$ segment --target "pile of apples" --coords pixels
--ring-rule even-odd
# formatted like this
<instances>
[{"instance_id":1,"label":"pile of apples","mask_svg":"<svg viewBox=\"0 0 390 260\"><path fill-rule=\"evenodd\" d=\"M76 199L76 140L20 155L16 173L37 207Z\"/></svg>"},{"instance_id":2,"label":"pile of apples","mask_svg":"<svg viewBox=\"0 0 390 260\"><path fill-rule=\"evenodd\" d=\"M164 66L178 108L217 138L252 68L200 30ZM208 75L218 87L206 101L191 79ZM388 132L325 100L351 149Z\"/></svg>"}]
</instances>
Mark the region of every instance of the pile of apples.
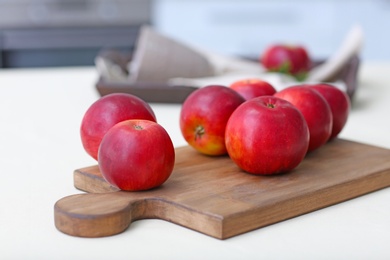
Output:
<instances>
[{"instance_id":1,"label":"pile of apples","mask_svg":"<svg viewBox=\"0 0 390 260\"><path fill-rule=\"evenodd\" d=\"M114 93L102 97L92 104L87 110L82 120L80 131L81 139L84 149L90 156L98 161L99 168L105 180L113 186L122 190L131 191L147 190L161 185L169 178L173 170L175 159L175 150L171 139L166 130L157 122L154 111L145 101L131 94L119 93Z\"/></svg>"},{"instance_id":2,"label":"pile of apples","mask_svg":"<svg viewBox=\"0 0 390 260\"><path fill-rule=\"evenodd\" d=\"M189 145L205 156L223 156L228 155L237 166L247 173L263 175L270 175L288 172L298 166L308 153L319 148L337 136L345 126L350 109L350 99L345 93L331 84L319 84L309 85L301 84L278 91L270 84L260 79L245 79L233 82L230 86L212 85L197 89L189 95L182 105L179 121L181 133ZM160 186L169 178L173 170L175 161L175 151L171 138L165 129L157 122L155 114L149 104L134 95L122 93L116 93L102 97L90 106L83 117L80 130L81 140L84 148L89 155L97 160L101 173L108 183L122 190L131 191L147 190ZM309 62L307 52L300 47L274 46L266 50L261 60L270 71L282 71L301 78L307 71Z\"/></svg>"},{"instance_id":3,"label":"pile of apples","mask_svg":"<svg viewBox=\"0 0 390 260\"><path fill-rule=\"evenodd\" d=\"M298 85L292 86L279 91L269 88L269 84L259 79L250 79L235 82L228 87L217 85L206 86L193 92L183 103L180 116L180 126L183 136L190 146L205 155L216 156L228 155L240 168L248 173L266 175L284 173L297 167L307 154L319 148L337 136L345 125L347 120L350 108L350 100L346 93L330 84ZM261 93L260 88L267 94L256 95L255 93Z\"/></svg>"}]
</instances>

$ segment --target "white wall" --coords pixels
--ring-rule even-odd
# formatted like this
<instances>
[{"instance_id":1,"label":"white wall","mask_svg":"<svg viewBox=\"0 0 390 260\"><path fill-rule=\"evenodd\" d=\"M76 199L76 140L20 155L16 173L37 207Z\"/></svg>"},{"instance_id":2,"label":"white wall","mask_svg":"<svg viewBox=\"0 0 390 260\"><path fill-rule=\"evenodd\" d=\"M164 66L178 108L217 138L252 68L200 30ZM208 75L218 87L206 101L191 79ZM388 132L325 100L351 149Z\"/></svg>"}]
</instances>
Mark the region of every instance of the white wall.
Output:
<instances>
[{"instance_id":1,"label":"white wall","mask_svg":"<svg viewBox=\"0 0 390 260\"><path fill-rule=\"evenodd\" d=\"M320 0L316 1L302 0L289 1L285 0L236 0L199 0L155 0L152 21L159 31L183 41L223 53L250 56L258 56L267 45L277 42L298 43L305 45L309 50L313 57L322 58L329 56L339 45L350 28L357 23L363 27L365 42L361 57L367 60L390 60L390 0Z\"/></svg>"}]
</instances>

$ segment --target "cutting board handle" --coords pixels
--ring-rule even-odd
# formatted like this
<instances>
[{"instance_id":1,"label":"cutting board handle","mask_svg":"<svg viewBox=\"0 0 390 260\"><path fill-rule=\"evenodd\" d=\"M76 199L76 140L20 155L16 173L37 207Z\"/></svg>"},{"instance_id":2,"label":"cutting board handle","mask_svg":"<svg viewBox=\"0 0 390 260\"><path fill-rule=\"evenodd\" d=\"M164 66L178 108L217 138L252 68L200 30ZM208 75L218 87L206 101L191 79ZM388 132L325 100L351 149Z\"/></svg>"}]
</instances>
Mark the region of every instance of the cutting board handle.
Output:
<instances>
[{"instance_id":1,"label":"cutting board handle","mask_svg":"<svg viewBox=\"0 0 390 260\"><path fill-rule=\"evenodd\" d=\"M128 228L132 221L142 218L149 218L156 217L159 208L157 204L161 204L162 200L155 199L135 198L130 198L120 191L116 192L93 194L80 194L68 196L58 200L54 206L55 225L57 229L64 233L74 236L85 237L100 237L114 235L122 232Z\"/></svg>"}]
</instances>

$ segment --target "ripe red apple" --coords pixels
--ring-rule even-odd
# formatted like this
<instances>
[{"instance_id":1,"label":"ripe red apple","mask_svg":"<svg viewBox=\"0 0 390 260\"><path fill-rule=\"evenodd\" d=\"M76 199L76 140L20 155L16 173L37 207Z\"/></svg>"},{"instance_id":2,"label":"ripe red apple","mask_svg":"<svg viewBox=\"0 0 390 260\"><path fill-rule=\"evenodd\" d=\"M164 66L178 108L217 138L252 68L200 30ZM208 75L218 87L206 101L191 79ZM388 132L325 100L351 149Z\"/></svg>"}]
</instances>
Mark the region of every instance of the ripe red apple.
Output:
<instances>
[{"instance_id":1,"label":"ripe red apple","mask_svg":"<svg viewBox=\"0 0 390 260\"><path fill-rule=\"evenodd\" d=\"M332 132L330 138L330 140L336 137L341 131L344 127L347 121L350 110L351 104L349 96L346 93L334 86L329 84L316 84L308 86L314 89L320 93L327 101L330 106L332 112L333 122Z\"/></svg>"},{"instance_id":2,"label":"ripe red apple","mask_svg":"<svg viewBox=\"0 0 390 260\"><path fill-rule=\"evenodd\" d=\"M187 143L201 153L208 155L222 155L227 153L225 143L225 130L226 124L232 112L241 104L246 100L232 89L224 86L216 85L210 85L196 90L189 95L183 103L180 115L180 128L183 136Z\"/></svg>"},{"instance_id":3,"label":"ripe red apple","mask_svg":"<svg viewBox=\"0 0 390 260\"><path fill-rule=\"evenodd\" d=\"M247 100L251 99L255 97L267 95L272 95L276 93L276 89L269 83L260 79L252 78L250 79L245 79L236 81L231 84L230 87L231 88L237 92Z\"/></svg>"},{"instance_id":4,"label":"ripe red apple","mask_svg":"<svg viewBox=\"0 0 390 260\"><path fill-rule=\"evenodd\" d=\"M311 59L306 48L302 46L298 45L274 44L265 49L262 55L260 60L264 67L270 71L279 72L289 74L293 76L299 80L303 80L306 77L311 65Z\"/></svg>"},{"instance_id":5,"label":"ripe red apple","mask_svg":"<svg viewBox=\"0 0 390 260\"><path fill-rule=\"evenodd\" d=\"M226 145L229 156L242 170L254 174L268 175L281 173L289 171L297 167L304 158L307 152L309 141L309 132L307 124L301 112L290 103L285 100L272 96L262 96L247 101L238 107L232 114L226 126Z\"/></svg>"},{"instance_id":6,"label":"ripe red apple","mask_svg":"<svg viewBox=\"0 0 390 260\"><path fill-rule=\"evenodd\" d=\"M166 130L160 125L152 121L146 120L126 120L118 123L109 130L103 138L98 153L98 164L103 177L112 185L122 190L131 191L148 190L159 186L165 182L171 174L173 170L175 159L175 152L173 144Z\"/></svg>"},{"instance_id":7,"label":"ripe red apple","mask_svg":"<svg viewBox=\"0 0 390 260\"><path fill-rule=\"evenodd\" d=\"M156 122L155 114L149 104L134 95L122 93L114 93L102 97L93 103L86 112L83 117L80 130L81 140L84 148L88 154L97 160L98 148L103 137L110 128L119 122L130 119L144 119Z\"/></svg>"},{"instance_id":8,"label":"ripe red apple","mask_svg":"<svg viewBox=\"0 0 390 260\"><path fill-rule=\"evenodd\" d=\"M303 115L308 125L310 134L310 139L308 151L312 151L318 148L327 142L331 135L332 127L332 114L330 106L324 98L316 91L304 85L298 85L296 86L288 87L274 94L274 96L284 99L292 103Z\"/></svg>"}]
</instances>

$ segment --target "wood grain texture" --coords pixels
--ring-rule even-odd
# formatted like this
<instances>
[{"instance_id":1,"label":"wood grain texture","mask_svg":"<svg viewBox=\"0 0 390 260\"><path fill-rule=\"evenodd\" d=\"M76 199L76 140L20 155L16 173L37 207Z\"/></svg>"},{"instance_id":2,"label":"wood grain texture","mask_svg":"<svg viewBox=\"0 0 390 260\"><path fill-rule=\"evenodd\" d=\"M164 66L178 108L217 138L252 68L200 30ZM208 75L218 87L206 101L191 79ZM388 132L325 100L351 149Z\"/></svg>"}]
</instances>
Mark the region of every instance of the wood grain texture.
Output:
<instances>
[{"instance_id":1,"label":"wood grain texture","mask_svg":"<svg viewBox=\"0 0 390 260\"><path fill-rule=\"evenodd\" d=\"M96 165L74 171L74 187L89 193L69 196L58 200L54 208L55 224L58 230L74 236L89 237L97 237L113 235L124 231L134 221L139 219L158 218L189 228L219 239L224 239L323 208L380 189L390 187L390 150L344 140L336 139L307 155L303 162L291 172L275 176L255 176L242 171L227 157L210 157L199 154L190 147L177 148L175 167L171 177L160 187L149 191L135 192L119 191L104 181Z\"/></svg>"}]
</instances>

